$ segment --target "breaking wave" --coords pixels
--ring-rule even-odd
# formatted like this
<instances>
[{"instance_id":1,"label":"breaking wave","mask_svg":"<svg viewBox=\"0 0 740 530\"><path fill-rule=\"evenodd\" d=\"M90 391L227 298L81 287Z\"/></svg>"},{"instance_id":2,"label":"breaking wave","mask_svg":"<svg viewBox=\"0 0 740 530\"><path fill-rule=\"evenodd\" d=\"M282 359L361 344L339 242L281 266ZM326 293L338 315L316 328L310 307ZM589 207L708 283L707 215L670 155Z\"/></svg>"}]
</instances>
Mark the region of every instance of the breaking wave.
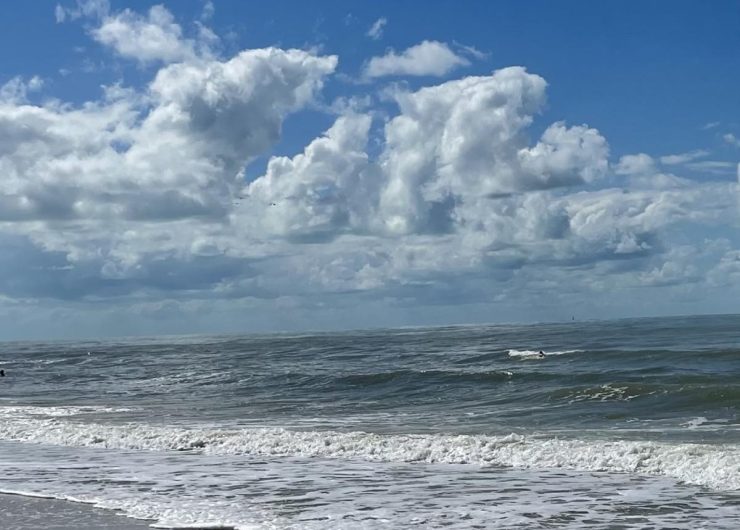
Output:
<instances>
[{"instance_id":1,"label":"breaking wave","mask_svg":"<svg viewBox=\"0 0 740 530\"><path fill-rule=\"evenodd\" d=\"M295 431L278 428L227 429L218 427L163 427L140 424L118 425L70 423L60 419L64 414L53 413L43 420L38 414L24 415L1 408L0 440L68 446L102 447L116 449L158 451L192 451L215 455L250 455L333 458L371 461L464 464L538 469L559 468L583 471L604 471L668 476L686 483L704 486L718 490L740 490L740 448L732 444L713 445L643 441L617 441L544 438L514 434L504 436L425 434L385 435L363 432L313 431Z\"/></svg>"},{"instance_id":2,"label":"breaking wave","mask_svg":"<svg viewBox=\"0 0 740 530\"><path fill-rule=\"evenodd\" d=\"M535 358L540 358L539 354L541 350L525 350L509 349L508 352L509 357L522 358L526 359ZM577 353L582 353L584 350L574 349L569 350L551 351L542 351L546 355L544 356L561 355Z\"/></svg>"}]
</instances>

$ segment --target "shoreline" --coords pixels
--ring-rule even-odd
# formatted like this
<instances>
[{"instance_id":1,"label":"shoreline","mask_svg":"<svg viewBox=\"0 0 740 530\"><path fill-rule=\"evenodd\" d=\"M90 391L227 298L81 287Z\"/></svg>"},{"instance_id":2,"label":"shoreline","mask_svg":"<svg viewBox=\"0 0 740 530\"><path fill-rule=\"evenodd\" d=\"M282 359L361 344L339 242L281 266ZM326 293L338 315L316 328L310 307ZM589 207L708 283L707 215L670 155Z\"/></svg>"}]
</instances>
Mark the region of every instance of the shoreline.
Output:
<instances>
[{"instance_id":1,"label":"shoreline","mask_svg":"<svg viewBox=\"0 0 740 530\"><path fill-rule=\"evenodd\" d=\"M38 496L31 496L20 493L0 493L0 511L2 523L2 527L15 530L36 530L40 528L47 530L77 530L81 528L93 528L103 530L137 530L150 529L155 521L134 519L119 512L96 507L89 504Z\"/></svg>"}]
</instances>

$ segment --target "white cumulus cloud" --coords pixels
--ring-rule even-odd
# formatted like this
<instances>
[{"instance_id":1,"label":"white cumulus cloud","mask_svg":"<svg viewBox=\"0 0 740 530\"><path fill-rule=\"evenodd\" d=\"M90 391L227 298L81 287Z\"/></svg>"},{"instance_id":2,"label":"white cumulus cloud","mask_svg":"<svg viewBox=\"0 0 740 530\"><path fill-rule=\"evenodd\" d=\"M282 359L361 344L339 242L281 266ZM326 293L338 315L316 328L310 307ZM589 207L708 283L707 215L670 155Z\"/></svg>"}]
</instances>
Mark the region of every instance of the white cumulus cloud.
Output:
<instances>
[{"instance_id":1,"label":"white cumulus cloud","mask_svg":"<svg viewBox=\"0 0 740 530\"><path fill-rule=\"evenodd\" d=\"M386 147L382 156L382 165L389 181L381 196L381 209L387 229L398 233L442 227L460 211L457 205L504 194L579 184L598 178L606 171L608 148L605 140L596 130L583 126L569 128L560 122L549 127L535 146L529 147L524 133L544 103L546 83L542 78L517 66L497 71L492 76L470 77L409 93L400 93L396 96L402 112L386 124Z\"/></svg>"},{"instance_id":2,"label":"white cumulus cloud","mask_svg":"<svg viewBox=\"0 0 740 530\"><path fill-rule=\"evenodd\" d=\"M291 158L285 157L273 157L269 162L266 174L251 183L248 189L248 207L259 212L261 231L310 241L316 238L331 237L350 231L363 231L368 225L374 209L373 198L377 197L377 188L380 184L379 173L376 166L372 165L366 152L366 146L371 120L370 116L354 114L340 117L324 135L312 141L305 149L304 153Z\"/></svg>"},{"instance_id":3,"label":"white cumulus cloud","mask_svg":"<svg viewBox=\"0 0 740 530\"><path fill-rule=\"evenodd\" d=\"M386 76L444 76L456 68L470 64L467 59L454 53L447 44L436 41L424 41L419 44L409 48L399 54L392 50L382 57L373 57L366 65L363 72L364 78L374 78Z\"/></svg>"},{"instance_id":4,"label":"white cumulus cloud","mask_svg":"<svg viewBox=\"0 0 740 530\"><path fill-rule=\"evenodd\" d=\"M109 46L123 57L135 59L143 63L148 63L156 61L169 62L183 61L194 58L196 54L196 43L191 40L183 39L181 27L176 23L173 16L167 9L160 5L151 7L146 17L128 9L118 13L104 17L100 26L92 31L93 37L102 44Z\"/></svg>"},{"instance_id":5,"label":"white cumulus cloud","mask_svg":"<svg viewBox=\"0 0 740 530\"><path fill-rule=\"evenodd\" d=\"M7 137L0 146L0 166L5 177L0 184L1 217L22 219L119 217L159 219L224 215L241 167L277 141L284 116L306 105L321 86L323 77L335 70L335 57L318 57L299 50L265 49L246 51L226 61L179 63L162 68L150 85L148 97L114 87L108 91L109 100L88 104L80 108L15 104L0 105L0 120Z\"/></svg>"}]
</instances>

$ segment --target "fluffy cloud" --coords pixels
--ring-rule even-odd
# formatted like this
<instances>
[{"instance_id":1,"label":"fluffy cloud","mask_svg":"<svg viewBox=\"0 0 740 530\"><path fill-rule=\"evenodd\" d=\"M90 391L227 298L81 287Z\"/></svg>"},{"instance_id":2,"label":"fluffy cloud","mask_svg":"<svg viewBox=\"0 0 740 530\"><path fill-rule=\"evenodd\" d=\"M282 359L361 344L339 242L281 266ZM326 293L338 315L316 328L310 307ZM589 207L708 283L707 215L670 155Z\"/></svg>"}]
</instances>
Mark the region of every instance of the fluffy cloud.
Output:
<instances>
[{"instance_id":1,"label":"fluffy cloud","mask_svg":"<svg viewBox=\"0 0 740 530\"><path fill-rule=\"evenodd\" d=\"M670 165L683 164L699 156L697 151L690 153L664 156L657 160L644 153L622 156L614 168L615 174L627 177L630 187L638 189L665 189L690 186L689 180L661 170L660 165Z\"/></svg>"},{"instance_id":2,"label":"fluffy cloud","mask_svg":"<svg viewBox=\"0 0 740 530\"><path fill-rule=\"evenodd\" d=\"M282 121L287 114L301 108L311 101L321 87L323 78L335 69L337 62L336 56L318 57L304 51L269 48L261 50L244 51L228 61L220 61L175 64L160 70L150 87L156 105L142 125L142 132L149 136L147 143L141 145L142 150L154 153L159 146L186 143L189 149L197 148L195 155L199 158L208 157L228 171L234 170L265 150L278 139Z\"/></svg>"},{"instance_id":3,"label":"fluffy cloud","mask_svg":"<svg viewBox=\"0 0 740 530\"><path fill-rule=\"evenodd\" d=\"M5 177L0 185L0 201L4 207L0 216L6 219L97 218L165 219L182 217L224 215L243 165L277 141L283 117L308 103L337 63L334 57L317 57L299 50L264 49L244 52L227 61L201 61L169 65L159 71L145 96L130 91L110 89L107 100L75 108L53 105L43 106L0 104L0 123L5 134L0 145L0 167Z\"/></svg>"},{"instance_id":4,"label":"fluffy cloud","mask_svg":"<svg viewBox=\"0 0 740 530\"><path fill-rule=\"evenodd\" d=\"M622 156L615 168L615 172L619 175L641 175L653 173L656 171L656 164L654 159L645 153L640 153L638 154Z\"/></svg>"},{"instance_id":5,"label":"fluffy cloud","mask_svg":"<svg viewBox=\"0 0 740 530\"><path fill-rule=\"evenodd\" d=\"M484 77L470 77L396 96L402 113L386 125L386 146L381 162L389 181L380 199L386 228L395 233L441 228L460 212L456 205L469 203L480 204L481 199L514 193L578 184L596 179L606 171L607 144L597 131L584 126L568 128L562 123L551 124L536 145L528 147L524 132L544 103L546 82L540 77L526 72L523 68L511 67Z\"/></svg>"},{"instance_id":6,"label":"fluffy cloud","mask_svg":"<svg viewBox=\"0 0 740 530\"><path fill-rule=\"evenodd\" d=\"M436 41L424 41L419 44L411 47L399 54L392 50L382 57L373 57L366 65L363 72L364 78L376 78L386 76L443 76L458 67L470 64L467 59L454 53L447 44Z\"/></svg>"},{"instance_id":7,"label":"fluffy cloud","mask_svg":"<svg viewBox=\"0 0 740 530\"><path fill-rule=\"evenodd\" d=\"M103 99L76 106L51 101L42 105L29 104L25 95L40 84L35 78L27 82L17 78L4 86L0 105L0 235L12 235L2 266L9 282L0 291L15 297L83 298L127 295L138 291L159 290L190 292L249 275L249 255L259 254L258 250L230 253L224 239L236 237L226 228L234 194L243 186L243 166L276 143L285 117L310 103L336 65L336 56L321 57L305 51L270 48L244 51L225 61L203 55L180 54L178 62L161 67L146 88L140 91L115 85L106 88ZM160 9L150 12L149 21L164 23L172 17ZM102 15L101 29L114 20L135 15ZM174 31L180 50L194 50ZM137 52L133 58L155 57Z\"/></svg>"},{"instance_id":8,"label":"fluffy cloud","mask_svg":"<svg viewBox=\"0 0 740 530\"><path fill-rule=\"evenodd\" d=\"M195 45L193 41L183 39L181 29L170 12L162 6L157 5L150 9L147 17L143 17L128 9L114 15L105 17L100 26L92 31L93 37L99 42L110 47L123 57L135 59L143 63L156 61L171 62L188 60L195 58Z\"/></svg>"},{"instance_id":9,"label":"fluffy cloud","mask_svg":"<svg viewBox=\"0 0 740 530\"><path fill-rule=\"evenodd\" d=\"M43 87L43 81L39 76L34 76L26 82L20 76L16 76L1 86L0 87L0 102L8 104L18 104L27 102L28 93L37 92Z\"/></svg>"},{"instance_id":10,"label":"fluffy cloud","mask_svg":"<svg viewBox=\"0 0 740 530\"><path fill-rule=\"evenodd\" d=\"M524 133L544 101L545 80L520 68L509 68L484 77L470 77L409 93L395 94L401 111L385 125L384 148L378 160L370 160L365 152L370 119L367 115L343 115L324 136L313 141L304 152L294 158L276 157L269 161L267 173L249 186L250 206L266 209L260 216L262 229L284 237L335 236L346 232L384 235L445 233L479 222L495 210L490 197L583 184L599 178L607 169L607 144L597 131L584 126L568 127L559 122L550 126L535 145L529 147Z\"/></svg>"},{"instance_id":11,"label":"fluffy cloud","mask_svg":"<svg viewBox=\"0 0 740 530\"><path fill-rule=\"evenodd\" d=\"M261 229L267 232L294 238L312 240L323 237L333 237L347 231L362 231L369 225L373 211L373 197L377 197L377 188L380 184L380 176L377 167L371 164L365 150L371 121L368 115L347 115L339 118L333 126L321 137L316 139L307 146L304 153L291 159L287 157L275 157L270 160L266 174L249 185L247 206L260 211Z\"/></svg>"},{"instance_id":12,"label":"fluffy cloud","mask_svg":"<svg viewBox=\"0 0 740 530\"><path fill-rule=\"evenodd\" d=\"M584 126L568 127L559 122L551 125L534 145L528 146L525 131L544 102L545 81L519 68L509 68L481 78L469 78L411 92L396 93L400 113L386 124L383 134L384 149L376 161L365 154L370 117L354 114L340 117L330 129L294 158L276 157L270 160L266 174L252 182L236 219L254 233L271 234L292 242L325 243L315 266L304 267L308 251L303 251L289 274L309 286L318 281L325 289L396 289L417 283L441 286L463 273L473 276L497 269L497 277L512 279L510 271L530 269L544 263L583 264L614 260L645 260L664 252L660 233L681 220L719 224L733 205L726 187L685 188L686 180L656 172L655 162L647 155L624 158L618 166L618 173L646 179L640 190L626 195L622 189L586 190L564 193L570 187L596 183L607 172L607 144L597 131ZM701 204L714 203L714 209L702 212ZM351 233L365 239L349 240Z\"/></svg>"}]
</instances>

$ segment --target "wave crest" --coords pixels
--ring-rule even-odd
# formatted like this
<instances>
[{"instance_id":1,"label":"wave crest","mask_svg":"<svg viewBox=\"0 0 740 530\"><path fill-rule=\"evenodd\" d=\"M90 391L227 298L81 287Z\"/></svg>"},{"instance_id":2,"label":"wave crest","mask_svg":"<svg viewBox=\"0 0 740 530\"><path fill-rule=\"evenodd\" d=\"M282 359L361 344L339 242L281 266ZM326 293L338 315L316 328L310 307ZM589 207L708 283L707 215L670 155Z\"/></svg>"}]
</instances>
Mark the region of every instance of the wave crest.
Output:
<instances>
[{"instance_id":1,"label":"wave crest","mask_svg":"<svg viewBox=\"0 0 740 530\"><path fill-rule=\"evenodd\" d=\"M505 436L471 435L433 435L427 434L385 435L363 432L295 431L278 428L257 428L243 429L160 427L141 424L115 425L70 423L57 418L20 417L0 409L0 440L72 446L92 446L130 450L171 451L198 451L205 454L232 455L240 454L354 459L374 461L466 464L539 469L562 468L586 471L622 472L669 476L684 482L722 490L740 490L740 448L731 445L673 444L654 442L585 440L552 438L548 439L512 434Z\"/></svg>"}]
</instances>

